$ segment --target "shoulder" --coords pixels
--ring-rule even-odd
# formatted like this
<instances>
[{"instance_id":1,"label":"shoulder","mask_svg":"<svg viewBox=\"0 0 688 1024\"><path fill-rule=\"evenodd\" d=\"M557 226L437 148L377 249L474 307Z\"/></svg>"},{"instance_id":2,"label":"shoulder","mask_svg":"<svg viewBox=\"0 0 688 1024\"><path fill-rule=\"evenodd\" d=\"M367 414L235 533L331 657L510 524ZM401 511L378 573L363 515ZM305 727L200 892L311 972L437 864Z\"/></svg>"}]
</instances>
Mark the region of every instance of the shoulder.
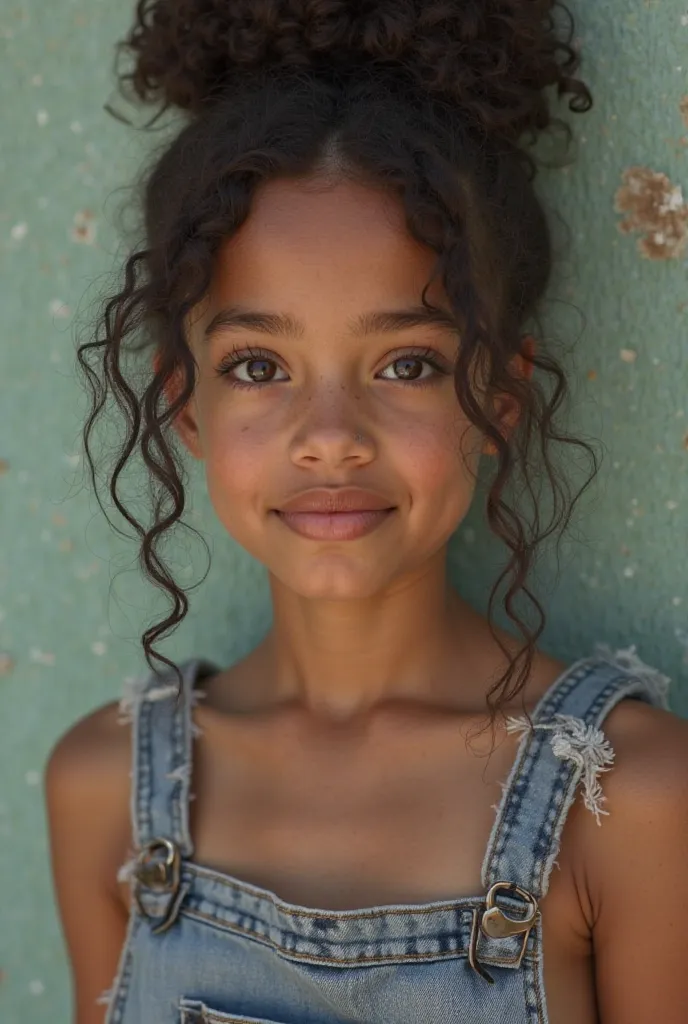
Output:
<instances>
[{"instance_id":1,"label":"shoulder","mask_svg":"<svg viewBox=\"0 0 688 1024\"><path fill-rule=\"evenodd\" d=\"M608 797L611 802L613 796L621 807L628 813L637 802L665 800L673 796L688 795L688 721L671 712L649 705L642 701L628 699L620 702L610 713L603 724L603 730L614 751L614 768L605 778L609 790Z\"/></svg>"},{"instance_id":2,"label":"shoulder","mask_svg":"<svg viewBox=\"0 0 688 1024\"><path fill-rule=\"evenodd\" d=\"M103 1020L102 1007L97 1006L101 993L111 984L125 939L128 911L118 880L118 873L127 856L130 839L129 812L129 771L130 731L119 722L119 703L110 703L81 718L60 737L51 750L45 770L45 795L47 810L51 869L54 893L72 973L75 1020L93 1022Z\"/></svg>"},{"instance_id":3,"label":"shoulder","mask_svg":"<svg viewBox=\"0 0 688 1024\"><path fill-rule=\"evenodd\" d=\"M606 894L642 876L648 882L678 856L684 857L688 851L688 722L672 713L636 700L623 700L609 714L601 727L614 752L612 768L600 776L606 814L598 827L593 816L587 812L581 815L583 849L587 864L586 877L592 889L590 895L593 906L601 907Z\"/></svg>"},{"instance_id":4,"label":"shoulder","mask_svg":"<svg viewBox=\"0 0 688 1024\"><path fill-rule=\"evenodd\" d=\"M131 729L120 722L118 702L111 702L82 717L57 740L48 757L45 769L45 793L52 847L67 850L78 844L92 855L94 865L101 864L108 878L114 878L128 848L131 834L129 821L131 753Z\"/></svg>"},{"instance_id":5,"label":"shoulder","mask_svg":"<svg viewBox=\"0 0 688 1024\"><path fill-rule=\"evenodd\" d=\"M123 766L128 764L131 747L130 730L122 725L119 715L119 703L114 701L100 707L81 718L60 736L50 752L46 766L46 780L49 785L60 786L68 782L83 789L103 782L103 777L120 778Z\"/></svg>"},{"instance_id":6,"label":"shoulder","mask_svg":"<svg viewBox=\"0 0 688 1024\"><path fill-rule=\"evenodd\" d=\"M608 715L601 727L615 754L612 768L600 776L606 814L598 826L592 814L578 804L575 852L577 892L582 899L594 951L597 995L601 1020L622 1020L631 1024L642 1024L655 1018L672 1024L684 1021L688 995L688 974L685 970L685 945L681 937L688 917L688 876L685 869L688 858L688 722L671 713L634 700L624 700Z\"/></svg>"}]
</instances>

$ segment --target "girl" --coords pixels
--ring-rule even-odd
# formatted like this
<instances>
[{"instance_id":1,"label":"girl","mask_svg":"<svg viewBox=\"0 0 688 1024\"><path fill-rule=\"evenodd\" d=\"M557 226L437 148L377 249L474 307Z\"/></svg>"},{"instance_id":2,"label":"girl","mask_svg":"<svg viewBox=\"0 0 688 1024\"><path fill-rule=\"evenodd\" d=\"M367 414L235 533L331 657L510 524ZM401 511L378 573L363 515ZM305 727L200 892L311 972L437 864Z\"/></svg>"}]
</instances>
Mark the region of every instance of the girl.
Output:
<instances>
[{"instance_id":1,"label":"girl","mask_svg":"<svg viewBox=\"0 0 688 1024\"><path fill-rule=\"evenodd\" d=\"M544 89L553 85L579 111L591 105L570 40L556 35L551 0L380 0L141 0L126 46L135 64L122 78L140 98L180 109L185 122L151 167L143 192L144 242L127 260L122 288L108 303L97 336L78 351L94 400L84 439L95 486L90 434L110 390L126 418L126 437L109 486L113 501L139 534L143 569L172 598L172 612L141 638L150 671L121 703L99 708L64 735L48 760L47 795L56 890L74 976L76 1024L430 1022L680 1024L688 1006L685 925L688 915L688 769L685 723L665 710L665 677L628 651L600 649L567 666L536 647L545 617L525 581L538 543L570 514L550 453L553 440L590 447L559 432L553 418L567 389L563 370L526 332L551 273L547 222L533 190L534 159L519 140L552 122ZM247 657L227 668L199 655L176 665L153 648L186 615L187 597L164 563L162 540L184 512L183 453L204 462L210 500L224 528L268 569L275 615L266 637ZM478 613L448 584L446 545L472 503L481 455L495 459L485 507L489 525L509 549L504 606L517 631L499 629ZM120 475L138 446L151 477L154 522L146 529L121 497ZM529 598L539 617L535 628L517 610L517 597ZM553 516L547 521L538 487L553 484ZM127 369L130 352L144 352L143 376ZM530 520L517 497L527 492L536 503Z\"/></svg>"}]
</instances>

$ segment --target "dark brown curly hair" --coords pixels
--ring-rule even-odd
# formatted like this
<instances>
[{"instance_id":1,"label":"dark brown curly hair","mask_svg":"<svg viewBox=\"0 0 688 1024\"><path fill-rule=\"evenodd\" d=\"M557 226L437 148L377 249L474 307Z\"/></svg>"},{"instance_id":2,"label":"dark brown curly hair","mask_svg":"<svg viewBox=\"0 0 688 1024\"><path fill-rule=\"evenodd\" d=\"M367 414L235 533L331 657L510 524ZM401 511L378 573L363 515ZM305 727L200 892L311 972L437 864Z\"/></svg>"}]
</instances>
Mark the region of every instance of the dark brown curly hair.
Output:
<instances>
[{"instance_id":1,"label":"dark brown curly hair","mask_svg":"<svg viewBox=\"0 0 688 1024\"><path fill-rule=\"evenodd\" d=\"M485 500L488 526L508 547L511 556L489 595L489 628L497 589L505 581L504 609L524 637L524 645L487 696L491 712L523 690L546 618L526 580L539 542L568 525L573 506L599 469L593 448L556 428L554 418L569 389L558 360L538 347L530 362L552 382L513 377L508 364L522 348L522 328L536 310L550 279L553 246L546 216L532 186L538 164L529 148L541 131L557 126L570 142L570 126L552 115L546 89L569 95L568 110L582 113L593 104L587 86L574 76L580 60L572 44L573 20L566 7L552 0L138 0L133 28L117 46L116 72L121 95L161 106L148 128L169 108L184 122L135 182L142 237L126 260L118 292L105 300L93 335L78 347L77 361L93 401L84 430L85 456L100 507L92 433L111 392L126 425L108 483L112 501L140 539L139 562L146 576L171 599L171 612L140 637L149 667L161 661L181 677L177 665L154 648L188 613L188 590L174 580L161 552L167 530L184 521L186 473L171 423L193 394L197 368L184 334L184 317L207 294L218 247L248 218L256 189L269 179L325 173L386 188L403 202L409 233L437 253L436 265L463 338L455 371L456 395L464 413L496 447L496 469ZM515 396L521 411L517 427L505 438L494 415L480 403L469 382L475 359L488 368L488 393ZM121 496L122 472L137 454L147 466L153 517L148 529ZM586 449L594 470L574 498L551 456L552 441ZM532 628L515 607L519 594L530 601L539 621ZM552 488L551 517L542 522L541 482ZM174 374L185 383L173 402L166 401L165 387ZM126 355L144 351L148 356L127 374ZM532 500L529 518L510 492ZM120 57L129 58L129 69L119 71Z\"/></svg>"}]
</instances>

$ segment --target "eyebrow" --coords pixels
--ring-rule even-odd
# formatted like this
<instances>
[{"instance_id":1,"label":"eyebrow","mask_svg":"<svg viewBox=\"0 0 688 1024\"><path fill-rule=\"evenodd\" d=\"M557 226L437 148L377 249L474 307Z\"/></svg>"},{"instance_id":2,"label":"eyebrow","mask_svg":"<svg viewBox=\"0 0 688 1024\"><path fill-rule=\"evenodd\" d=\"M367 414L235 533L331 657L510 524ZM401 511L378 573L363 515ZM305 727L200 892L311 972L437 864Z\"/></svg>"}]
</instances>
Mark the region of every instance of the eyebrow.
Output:
<instances>
[{"instance_id":1,"label":"eyebrow","mask_svg":"<svg viewBox=\"0 0 688 1024\"><path fill-rule=\"evenodd\" d=\"M222 332L237 330L250 330L274 336L284 336L297 340L305 335L305 325L288 313L266 313L234 306L220 310L204 329L204 337L207 341L211 336ZM353 337L360 337L375 333L390 333L421 326L438 325L456 332L459 326L451 314L437 307L428 308L422 305L406 309L365 313L347 323Z\"/></svg>"}]
</instances>

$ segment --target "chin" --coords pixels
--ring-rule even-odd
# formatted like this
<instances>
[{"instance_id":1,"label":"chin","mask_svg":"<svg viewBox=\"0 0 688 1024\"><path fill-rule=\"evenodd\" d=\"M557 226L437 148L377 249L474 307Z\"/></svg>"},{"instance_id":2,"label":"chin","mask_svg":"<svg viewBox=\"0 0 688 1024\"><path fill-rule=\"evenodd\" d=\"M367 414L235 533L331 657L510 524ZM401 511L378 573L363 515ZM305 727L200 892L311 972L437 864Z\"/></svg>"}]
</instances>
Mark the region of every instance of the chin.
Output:
<instances>
[{"instance_id":1,"label":"chin","mask_svg":"<svg viewBox=\"0 0 688 1024\"><path fill-rule=\"evenodd\" d=\"M340 556L334 556L314 559L312 564L287 567L281 572L274 569L270 570L287 588L306 599L329 600L361 600L371 598L385 588L385 584L389 581L371 573L371 566L353 562Z\"/></svg>"}]
</instances>

